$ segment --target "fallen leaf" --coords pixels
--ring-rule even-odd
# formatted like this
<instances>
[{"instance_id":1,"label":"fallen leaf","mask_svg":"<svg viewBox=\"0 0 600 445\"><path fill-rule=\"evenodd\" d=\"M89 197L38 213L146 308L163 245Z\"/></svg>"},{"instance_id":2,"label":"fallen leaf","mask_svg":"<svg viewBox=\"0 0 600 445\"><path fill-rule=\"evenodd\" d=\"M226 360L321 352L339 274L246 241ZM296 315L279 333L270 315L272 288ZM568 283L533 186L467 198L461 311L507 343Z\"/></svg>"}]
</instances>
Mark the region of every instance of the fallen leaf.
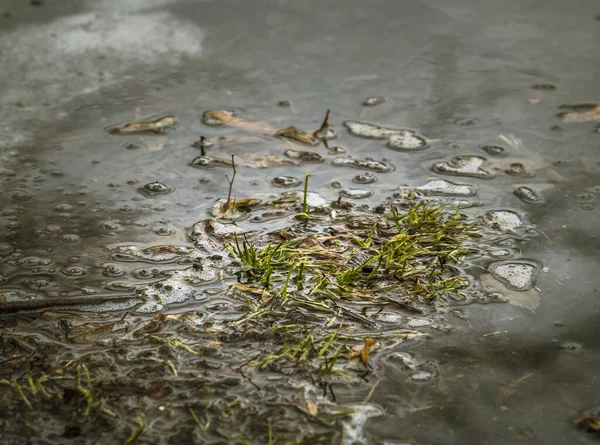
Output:
<instances>
[{"instance_id":1,"label":"fallen leaf","mask_svg":"<svg viewBox=\"0 0 600 445\"><path fill-rule=\"evenodd\" d=\"M285 129L278 131L276 135L308 145L315 146L319 145L319 141L315 137L300 130L293 126L290 126Z\"/></svg>"},{"instance_id":2,"label":"fallen leaf","mask_svg":"<svg viewBox=\"0 0 600 445\"><path fill-rule=\"evenodd\" d=\"M577 422L577 426L582 429L584 429L589 432L600 432L600 417L592 416L586 416L581 419Z\"/></svg>"},{"instance_id":3,"label":"fallen leaf","mask_svg":"<svg viewBox=\"0 0 600 445\"><path fill-rule=\"evenodd\" d=\"M351 350L348 356L348 360L359 357L364 365L367 365L369 357L371 350L376 343L376 339L365 337L362 345L356 346Z\"/></svg>"},{"instance_id":4,"label":"fallen leaf","mask_svg":"<svg viewBox=\"0 0 600 445\"><path fill-rule=\"evenodd\" d=\"M75 326L67 333L67 339L74 343L80 344L89 343L107 334L122 330L128 327L128 323L123 321L118 321L116 322L88 323Z\"/></svg>"},{"instance_id":5,"label":"fallen leaf","mask_svg":"<svg viewBox=\"0 0 600 445\"><path fill-rule=\"evenodd\" d=\"M318 406L314 403L308 400L307 399L305 395L305 390L304 389L300 391L299 402L301 408L302 408L312 416L316 416L318 413Z\"/></svg>"},{"instance_id":6,"label":"fallen leaf","mask_svg":"<svg viewBox=\"0 0 600 445\"><path fill-rule=\"evenodd\" d=\"M167 115L151 121L140 121L124 122L107 128L107 130L110 134L123 135L139 133L147 133L164 134L177 125L177 117L173 115Z\"/></svg>"},{"instance_id":7,"label":"fallen leaf","mask_svg":"<svg viewBox=\"0 0 600 445\"><path fill-rule=\"evenodd\" d=\"M568 104L562 105L558 108L570 110L568 111L559 113L558 116L565 122L570 123L577 122L600 121L600 104L596 103L578 103L574 104Z\"/></svg>"}]
</instances>

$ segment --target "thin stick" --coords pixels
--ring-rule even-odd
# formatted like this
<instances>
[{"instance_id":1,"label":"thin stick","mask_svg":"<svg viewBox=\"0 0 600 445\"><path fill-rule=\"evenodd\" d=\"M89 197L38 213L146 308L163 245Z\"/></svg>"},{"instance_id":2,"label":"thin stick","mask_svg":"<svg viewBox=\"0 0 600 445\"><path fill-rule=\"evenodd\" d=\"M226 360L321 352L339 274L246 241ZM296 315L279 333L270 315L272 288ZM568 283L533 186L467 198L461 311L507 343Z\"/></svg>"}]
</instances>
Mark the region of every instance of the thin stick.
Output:
<instances>
[{"instance_id":1,"label":"thin stick","mask_svg":"<svg viewBox=\"0 0 600 445\"><path fill-rule=\"evenodd\" d=\"M232 161L233 175L230 181L227 176L226 176L229 183L229 188L227 201L225 205L225 208L229 209L231 199L232 189L235 178L237 172L236 171L235 163L234 154L231 155Z\"/></svg>"},{"instance_id":2,"label":"thin stick","mask_svg":"<svg viewBox=\"0 0 600 445\"><path fill-rule=\"evenodd\" d=\"M51 308L58 308L68 306L95 304L100 304L113 301L123 301L133 299L141 299L141 297L133 295L127 296L118 296L114 297L106 296L91 296L81 297L61 298L38 300L16 301L0 303L0 314L7 313L14 313L24 311L30 311L41 310Z\"/></svg>"},{"instance_id":3,"label":"thin stick","mask_svg":"<svg viewBox=\"0 0 600 445\"><path fill-rule=\"evenodd\" d=\"M310 172L308 171L305 176L305 180L303 198L303 212L304 214L308 214L307 196L308 194L308 179L310 175Z\"/></svg>"},{"instance_id":4,"label":"thin stick","mask_svg":"<svg viewBox=\"0 0 600 445\"><path fill-rule=\"evenodd\" d=\"M327 132L329 128L329 123L328 119L329 119L330 110L328 109L325 116L324 120L323 120L320 128L313 133L313 136L324 140Z\"/></svg>"}]
</instances>

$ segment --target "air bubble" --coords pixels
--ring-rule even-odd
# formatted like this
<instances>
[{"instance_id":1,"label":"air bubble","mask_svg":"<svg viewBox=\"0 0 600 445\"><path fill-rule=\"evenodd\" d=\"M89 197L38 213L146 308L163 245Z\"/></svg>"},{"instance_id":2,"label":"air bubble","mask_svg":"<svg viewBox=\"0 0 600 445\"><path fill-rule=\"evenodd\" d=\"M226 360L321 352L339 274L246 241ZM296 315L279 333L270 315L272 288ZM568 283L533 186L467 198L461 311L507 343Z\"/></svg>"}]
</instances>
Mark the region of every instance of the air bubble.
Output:
<instances>
[{"instance_id":1,"label":"air bubble","mask_svg":"<svg viewBox=\"0 0 600 445\"><path fill-rule=\"evenodd\" d=\"M489 266L489 269L494 277L512 289L518 291L525 291L532 288L534 286L540 267L538 263L531 261L523 261L519 262L502 262L494 263Z\"/></svg>"},{"instance_id":2,"label":"air bubble","mask_svg":"<svg viewBox=\"0 0 600 445\"><path fill-rule=\"evenodd\" d=\"M370 197L374 194L372 191L356 188L345 188L339 192L340 196L347 198L354 199L362 199Z\"/></svg>"},{"instance_id":3,"label":"air bubble","mask_svg":"<svg viewBox=\"0 0 600 445\"><path fill-rule=\"evenodd\" d=\"M376 106L382 104L386 101L385 97L381 96L372 96L374 97L369 97L364 100L362 104L363 106L370 107Z\"/></svg>"},{"instance_id":4,"label":"air bubble","mask_svg":"<svg viewBox=\"0 0 600 445\"><path fill-rule=\"evenodd\" d=\"M175 189L168 186L162 183L155 181L147 184L142 187L138 188L138 192L147 197L153 197L153 196L169 194L175 191Z\"/></svg>"},{"instance_id":5,"label":"air bubble","mask_svg":"<svg viewBox=\"0 0 600 445\"><path fill-rule=\"evenodd\" d=\"M357 175L353 178L353 182L357 183L358 184L371 184L376 182L378 178L374 175L370 173L364 173L366 174L361 174Z\"/></svg>"},{"instance_id":6,"label":"air bubble","mask_svg":"<svg viewBox=\"0 0 600 445\"><path fill-rule=\"evenodd\" d=\"M484 145L480 147L488 154L492 156L502 156L506 155L506 151L503 147L491 145Z\"/></svg>"},{"instance_id":7,"label":"air bubble","mask_svg":"<svg viewBox=\"0 0 600 445\"><path fill-rule=\"evenodd\" d=\"M399 135L392 135L387 143L387 147L394 150L399 151L416 151L421 150L427 148L427 143L424 138L418 136L411 132L406 132L405 134Z\"/></svg>"},{"instance_id":8,"label":"air bubble","mask_svg":"<svg viewBox=\"0 0 600 445\"><path fill-rule=\"evenodd\" d=\"M16 201L25 201L31 198L30 197L29 195L26 191L22 190L15 190L7 192L8 197L13 200Z\"/></svg>"},{"instance_id":9,"label":"air bubble","mask_svg":"<svg viewBox=\"0 0 600 445\"><path fill-rule=\"evenodd\" d=\"M278 176L271 179L271 184L282 188L295 187L302 184L302 180L298 178L290 176Z\"/></svg>"},{"instance_id":10,"label":"air bubble","mask_svg":"<svg viewBox=\"0 0 600 445\"><path fill-rule=\"evenodd\" d=\"M73 277L81 276L86 274L86 270L84 267L78 266L71 266L62 269L62 273L68 276Z\"/></svg>"},{"instance_id":11,"label":"air bubble","mask_svg":"<svg viewBox=\"0 0 600 445\"><path fill-rule=\"evenodd\" d=\"M468 184L459 184L441 179L434 179L421 186L415 188L415 190L423 194L428 195L453 196L472 196L476 194L476 191L474 187Z\"/></svg>"},{"instance_id":12,"label":"air bubble","mask_svg":"<svg viewBox=\"0 0 600 445\"><path fill-rule=\"evenodd\" d=\"M516 196L522 201L526 203L539 203L543 200L538 194L528 187L523 186L517 188L514 192L515 196Z\"/></svg>"},{"instance_id":13,"label":"air bubble","mask_svg":"<svg viewBox=\"0 0 600 445\"><path fill-rule=\"evenodd\" d=\"M62 240L64 243L71 244L76 244L80 242L80 236L76 234L65 234L64 236L63 234Z\"/></svg>"},{"instance_id":14,"label":"air bubble","mask_svg":"<svg viewBox=\"0 0 600 445\"><path fill-rule=\"evenodd\" d=\"M339 167L349 167L364 170L368 170L380 173L386 173L393 172L396 168L392 165L382 161L376 161L371 159L361 160L349 158L337 158L332 161L332 166Z\"/></svg>"},{"instance_id":15,"label":"air bubble","mask_svg":"<svg viewBox=\"0 0 600 445\"><path fill-rule=\"evenodd\" d=\"M124 267L121 265L112 263L108 263L103 265L104 268L103 275L110 277L117 277L125 275L126 271Z\"/></svg>"},{"instance_id":16,"label":"air bubble","mask_svg":"<svg viewBox=\"0 0 600 445\"><path fill-rule=\"evenodd\" d=\"M445 174L459 176L472 177L480 179L490 179L495 176L482 168L486 163L486 159L478 156L456 156L449 162L438 162L434 164L432 168L435 173Z\"/></svg>"}]
</instances>

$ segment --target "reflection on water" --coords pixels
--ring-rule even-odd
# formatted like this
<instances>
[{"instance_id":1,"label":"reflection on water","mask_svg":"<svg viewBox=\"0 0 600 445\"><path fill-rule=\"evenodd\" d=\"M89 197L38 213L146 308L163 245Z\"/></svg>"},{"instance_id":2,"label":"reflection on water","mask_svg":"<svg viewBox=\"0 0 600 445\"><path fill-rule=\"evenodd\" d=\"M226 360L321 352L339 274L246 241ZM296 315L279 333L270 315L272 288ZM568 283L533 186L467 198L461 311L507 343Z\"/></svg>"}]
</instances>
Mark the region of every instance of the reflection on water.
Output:
<instances>
[{"instance_id":1,"label":"reflection on water","mask_svg":"<svg viewBox=\"0 0 600 445\"><path fill-rule=\"evenodd\" d=\"M221 241L231 234L232 225L200 223L212 214L228 214L249 234L288 226L289 209L267 207L273 201L301 205L303 177L310 170L308 206L319 207L340 200L342 211L401 200L412 192L460 205L463 212L483 223L496 238L463 267L479 293L440 309L439 320L385 311L367 317L377 323L418 328L426 319L428 334L372 354L372 372L359 381L339 379L334 390L314 391L315 383L273 376L274 386L309 416L315 405L363 406L348 419L338 439L347 443L576 443L594 438L574 426L581 417L596 415L600 359L595 344L597 301L597 199L600 189L595 81L600 65L591 48L598 40L597 5L590 0L573 7L563 2L482 2L477 9L464 0L408 2L400 8L394 1L262 2L253 5L232 1L162 1L139 7L112 2L76 2L70 11L59 5L7 5L0 38L6 45L2 122L0 222L4 231L0 244L0 290L7 301L34 301L38 298L99 297L86 311L117 310L120 319L97 322L93 329L64 327L73 339L102 339L101 335L134 331L143 317L130 321L125 314L137 301L105 301L110 296L133 295L136 289L161 296L142 306L145 313L187 306L193 315L181 322L185 329L219 329L244 312L218 289L218 269L235 276L237 266L225 259ZM249 383L227 365L232 380L214 395L223 413ZM61 341L45 324L54 314L25 316L16 320L48 333L47 348L58 355ZM232 362L229 351L202 338L203 368ZM169 346L135 353L153 363L178 363ZM258 199L257 207L228 208L233 153L238 171L232 189L234 200ZM180 391L168 380L162 387L140 382L151 399L161 401L157 393ZM300 403L289 387L305 388ZM113 359L97 355L99 369ZM253 394L253 404L268 400ZM87 325L74 314L75 326ZM331 109L325 129L322 115ZM158 419L157 430L169 423Z\"/></svg>"}]
</instances>

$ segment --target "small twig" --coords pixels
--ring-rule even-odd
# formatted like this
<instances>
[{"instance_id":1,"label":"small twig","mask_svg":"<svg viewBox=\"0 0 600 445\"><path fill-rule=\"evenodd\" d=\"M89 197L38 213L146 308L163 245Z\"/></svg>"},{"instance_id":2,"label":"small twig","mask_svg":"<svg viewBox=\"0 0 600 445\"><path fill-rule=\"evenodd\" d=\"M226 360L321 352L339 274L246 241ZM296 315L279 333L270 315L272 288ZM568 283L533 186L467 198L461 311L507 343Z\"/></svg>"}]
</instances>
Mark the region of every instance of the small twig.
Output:
<instances>
[{"instance_id":1,"label":"small twig","mask_svg":"<svg viewBox=\"0 0 600 445\"><path fill-rule=\"evenodd\" d=\"M0 303L0 314L7 313L14 313L24 311L31 311L70 306L94 304L100 304L113 301L121 301L133 299L141 299L141 297L133 295L127 296L119 296L115 297L103 296L89 296L83 297L61 298L39 300L17 301L8 302L4 303Z\"/></svg>"},{"instance_id":2,"label":"small twig","mask_svg":"<svg viewBox=\"0 0 600 445\"><path fill-rule=\"evenodd\" d=\"M231 155L232 161L233 174L231 180L226 176L227 179L229 183L229 188L227 201L225 205L225 209L229 209L231 200L232 190L233 185L237 171L236 170L234 154Z\"/></svg>"},{"instance_id":3,"label":"small twig","mask_svg":"<svg viewBox=\"0 0 600 445\"><path fill-rule=\"evenodd\" d=\"M329 119L330 110L328 109L326 113L325 117L319 129L314 132L313 135L316 138L324 140L326 139L327 132L329 128L329 123L328 119Z\"/></svg>"},{"instance_id":4,"label":"small twig","mask_svg":"<svg viewBox=\"0 0 600 445\"><path fill-rule=\"evenodd\" d=\"M305 176L305 180L303 196L303 213L307 215L308 215L307 194L308 196L308 179L310 175L310 172L308 171Z\"/></svg>"},{"instance_id":5,"label":"small twig","mask_svg":"<svg viewBox=\"0 0 600 445\"><path fill-rule=\"evenodd\" d=\"M373 394L380 383L380 380L378 380L371 388L368 394L365 398L363 402L364 403L368 403L370 400Z\"/></svg>"}]
</instances>

